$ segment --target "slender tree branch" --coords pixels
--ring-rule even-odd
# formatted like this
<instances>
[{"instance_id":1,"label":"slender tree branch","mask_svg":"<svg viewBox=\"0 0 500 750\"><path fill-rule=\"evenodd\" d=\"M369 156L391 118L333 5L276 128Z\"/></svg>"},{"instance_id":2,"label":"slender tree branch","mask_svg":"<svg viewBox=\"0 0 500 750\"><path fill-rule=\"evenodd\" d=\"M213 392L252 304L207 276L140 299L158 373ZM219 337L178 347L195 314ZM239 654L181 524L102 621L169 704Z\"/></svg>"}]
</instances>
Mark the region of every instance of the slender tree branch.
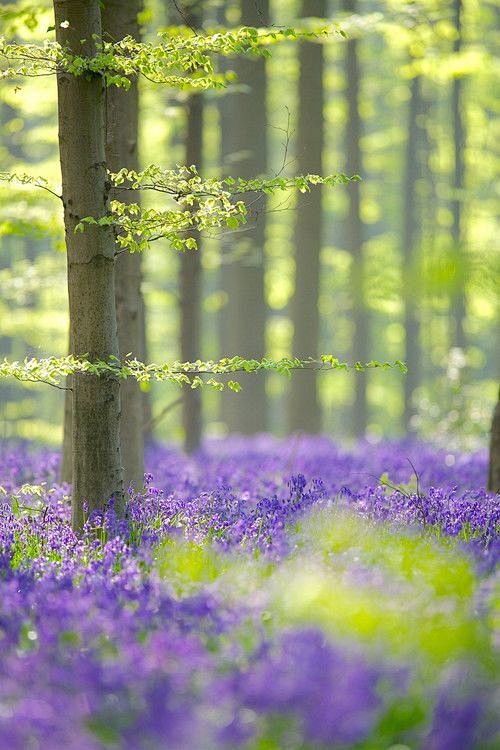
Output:
<instances>
[{"instance_id":1,"label":"slender tree branch","mask_svg":"<svg viewBox=\"0 0 500 750\"><path fill-rule=\"evenodd\" d=\"M178 0L172 0L173 5L185 24L196 36L200 36L200 31L202 32L202 36L206 35L202 27L197 28L192 22L190 13L181 7L177 1Z\"/></svg>"},{"instance_id":2,"label":"slender tree branch","mask_svg":"<svg viewBox=\"0 0 500 750\"><path fill-rule=\"evenodd\" d=\"M24 382L41 383L49 385L60 390L69 391L74 390L70 387L62 386L56 383L43 379L32 378L26 377L21 377L14 374L14 378L20 382Z\"/></svg>"}]
</instances>

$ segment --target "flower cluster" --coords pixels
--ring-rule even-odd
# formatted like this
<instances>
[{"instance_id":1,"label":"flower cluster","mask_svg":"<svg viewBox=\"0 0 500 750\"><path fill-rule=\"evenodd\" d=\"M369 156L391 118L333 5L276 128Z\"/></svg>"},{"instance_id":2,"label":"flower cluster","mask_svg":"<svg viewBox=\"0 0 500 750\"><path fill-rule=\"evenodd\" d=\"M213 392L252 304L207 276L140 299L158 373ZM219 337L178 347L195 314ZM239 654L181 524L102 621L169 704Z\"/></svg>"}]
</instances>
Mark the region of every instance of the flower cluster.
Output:
<instances>
[{"instance_id":1,"label":"flower cluster","mask_svg":"<svg viewBox=\"0 0 500 750\"><path fill-rule=\"evenodd\" d=\"M112 507L89 518L84 537L75 537L69 525L70 487L57 485L58 457L48 451L6 446L0 455L0 746L20 750L31 746L80 750L175 748L179 750L251 750L264 747L316 750L400 746L466 750L494 748L492 594L498 548L499 501L481 489L486 466L486 456L449 454L424 445L398 444L363 445L348 453L325 439L303 437L282 441L261 437L208 442L192 459L165 445L149 448L144 487L131 489L126 518L117 518Z\"/></svg>"}]
</instances>

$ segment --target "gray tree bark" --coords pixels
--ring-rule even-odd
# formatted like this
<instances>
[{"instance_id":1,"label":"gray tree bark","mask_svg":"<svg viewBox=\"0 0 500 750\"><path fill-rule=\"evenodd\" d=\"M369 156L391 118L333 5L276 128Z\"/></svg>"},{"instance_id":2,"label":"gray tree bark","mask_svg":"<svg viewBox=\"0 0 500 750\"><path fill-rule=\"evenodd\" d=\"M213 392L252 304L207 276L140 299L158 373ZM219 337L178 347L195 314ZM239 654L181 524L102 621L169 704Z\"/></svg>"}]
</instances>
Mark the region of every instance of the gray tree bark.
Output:
<instances>
[{"instance_id":1,"label":"gray tree bark","mask_svg":"<svg viewBox=\"0 0 500 750\"><path fill-rule=\"evenodd\" d=\"M129 91L111 85L106 91L106 159L108 171L115 172L124 167L137 171L139 166L138 159L138 95L137 80L133 79ZM115 288L119 349L122 360L128 353L139 359L143 350L142 303L141 283L142 279L141 254L124 252L117 255L115 267ZM120 382L121 410L121 433L120 437L125 487L132 483L139 488L144 482L144 468L143 395L136 380L130 378ZM105 0L101 10L103 39L117 42L127 36L139 38L139 27L137 18L142 6L142 0ZM111 190L110 199L116 198L123 202L135 202L138 198L130 192L116 192Z\"/></svg>"},{"instance_id":2,"label":"gray tree bark","mask_svg":"<svg viewBox=\"0 0 500 750\"><path fill-rule=\"evenodd\" d=\"M319 353L319 308L320 256L322 241L322 199L321 188L306 194L298 193L294 241L295 269L295 291L291 307L291 315L294 329L293 346L294 354L301 357L317 357ZM300 69L298 89L299 103L297 130L297 170L299 174L315 173L322 174L322 155L324 143L323 109L324 105L323 77L324 59L322 44L303 41L299 45L299 63ZM310 370L302 373L295 373L290 385L289 416L289 427L291 431L301 430L310 433L318 433L321 429L321 413L317 390L317 373ZM313 17L324 18L326 14L326 0L302 0L301 18Z\"/></svg>"},{"instance_id":3,"label":"gray tree bark","mask_svg":"<svg viewBox=\"0 0 500 750\"><path fill-rule=\"evenodd\" d=\"M221 356L239 355L249 358L262 358L265 353L265 335L266 309L264 285L265 201L263 196L249 195L249 229L241 234L232 234L223 244L222 288L228 293L228 304L222 309L221 326ZM267 167L266 126L266 65L264 59L239 58L230 61L230 67L236 71L241 89L238 93L228 93L221 101L221 155L224 171L246 178L264 174ZM265 378L261 373L238 377L243 389L238 395L231 393L221 394L221 416L231 432L253 434L266 429L266 407ZM269 23L269 0L241 0L240 25L261 26Z\"/></svg>"},{"instance_id":4,"label":"gray tree bark","mask_svg":"<svg viewBox=\"0 0 500 750\"><path fill-rule=\"evenodd\" d=\"M198 251L187 251L181 254L179 273L180 322L180 349L182 361L192 361L201 357L201 239L198 231L192 231L190 235L195 238L198 244ZM202 165L203 111L203 97L201 93L192 93L188 99L186 109L187 128L185 141L187 166L195 165L200 169ZM184 448L187 453L191 453L199 447L202 433L202 408L201 389L192 389L185 387L183 391L183 401L182 418L184 433ZM202 23L202 4L198 3L187 10L185 22L193 28L199 28Z\"/></svg>"},{"instance_id":5,"label":"gray tree bark","mask_svg":"<svg viewBox=\"0 0 500 750\"><path fill-rule=\"evenodd\" d=\"M489 461L488 490L496 493L500 493L500 389L499 394L498 401L494 410L492 421L490 443Z\"/></svg>"},{"instance_id":6,"label":"gray tree bark","mask_svg":"<svg viewBox=\"0 0 500 750\"><path fill-rule=\"evenodd\" d=\"M60 71L57 76L60 160L61 166L67 255L70 327L74 352L91 360L106 359L119 354L117 332L114 287L114 262L115 244L112 228L89 226L82 232L75 232L75 228L82 218L89 216L100 218L108 212L108 202L105 151L105 85L99 73L77 77ZM102 508L113 495L118 512L123 508L123 477L121 464L119 431L120 411L119 385L116 378L79 374L73 377L73 397L72 472L73 476L72 525L79 532L84 524L84 503L90 512ZM79 56L92 57L95 53L95 40L101 38L100 0L54 0L56 36L58 42Z\"/></svg>"},{"instance_id":7,"label":"gray tree bark","mask_svg":"<svg viewBox=\"0 0 500 750\"><path fill-rule=\"evenodd\" d=\"M351 287L352 303L353 336L352 355L356 361L367 362L369 343L369 316L364 301L365 297L364 290L363 228L360 212L360 182L353 182L348 186L349 202L346 230L347 245L352 257ZM360 142L362 126L359 108L360 86L360 76L358 56L358 39L350 38L346 44L346 57L345 61L347 117L346 136L346 170L351 174L361 174L362 170ZM354 435L363 436L366 431L368 416L365 373L356 372L355 377L355 400L352 415L352 427ZM344 0L343 9L350 13L355 13L357 5L356 0Z\"/></svg>"}]
</instances>

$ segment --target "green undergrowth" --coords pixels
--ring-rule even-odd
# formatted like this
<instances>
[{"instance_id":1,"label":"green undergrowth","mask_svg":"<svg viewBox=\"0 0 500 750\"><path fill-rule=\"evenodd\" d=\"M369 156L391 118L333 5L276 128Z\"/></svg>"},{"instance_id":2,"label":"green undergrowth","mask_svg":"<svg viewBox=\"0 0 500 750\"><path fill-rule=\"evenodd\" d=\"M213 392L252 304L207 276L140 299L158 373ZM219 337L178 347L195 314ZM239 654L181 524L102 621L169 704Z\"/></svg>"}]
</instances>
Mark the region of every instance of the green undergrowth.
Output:
<instances>
[{"instance_id":1,"label":"green undergrowth","mask_svg":"<svg viewBox=\"0 0 500 750\"><path fill-rule=\"evenodd\" d=\"M239 552L223 553L212 543L196 543L180 539L168 539L157 546L153 565L177 597L182 597L208 587L223 594L225 600L235 605L242 601L270 629L293 625L318 625L333 638L357 639L376 653L390 653L393 657L412 660L430 669L444 665L448 660L474 658L488 670L494 668L489 629L475 610L481 582L468 555L428 535L373 522L329 508L310 513L296 525L292 535L292 551L278 563L265 556L258 557Z\"/></svg>"}]
</instances>

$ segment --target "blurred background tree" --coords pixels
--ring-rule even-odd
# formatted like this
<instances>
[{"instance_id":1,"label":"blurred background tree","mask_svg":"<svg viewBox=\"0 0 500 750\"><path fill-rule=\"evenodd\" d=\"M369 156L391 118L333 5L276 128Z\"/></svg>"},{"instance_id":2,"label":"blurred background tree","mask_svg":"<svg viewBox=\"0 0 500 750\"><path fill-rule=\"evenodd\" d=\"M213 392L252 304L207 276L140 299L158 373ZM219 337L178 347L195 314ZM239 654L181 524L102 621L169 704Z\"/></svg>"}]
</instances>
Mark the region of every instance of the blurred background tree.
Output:
<instances>
[{"instance_id":1,"label":"blurred background tree","mask_svg":"<svg viewBox=\"0 0 500 750\"><path fill-rule=\"evenodd\" d=\"M265 331L267 313L265 295L265 244L267 203L265 197L250 193L246 198L248 213L248 225L222 239L220 250L220 287L226 298L220 315L219 356L231 356L234 352L248 358L260 359L266 354ZM240 57L225 62L225 67L234 71L239 78L232 91L219 98L219 127L220 143L219 158L223 173L248 178L268 174L267 68L269 60ZM235 399L232 393L220 394L220 418L229 431L250 434L264 431L268 428L265 386L265 378L249 375L241 379L242 390ZM269 0L240 0L240 2L220 5L219 18L222 25L269 26Z\"/></svg>"}]
</instances>

